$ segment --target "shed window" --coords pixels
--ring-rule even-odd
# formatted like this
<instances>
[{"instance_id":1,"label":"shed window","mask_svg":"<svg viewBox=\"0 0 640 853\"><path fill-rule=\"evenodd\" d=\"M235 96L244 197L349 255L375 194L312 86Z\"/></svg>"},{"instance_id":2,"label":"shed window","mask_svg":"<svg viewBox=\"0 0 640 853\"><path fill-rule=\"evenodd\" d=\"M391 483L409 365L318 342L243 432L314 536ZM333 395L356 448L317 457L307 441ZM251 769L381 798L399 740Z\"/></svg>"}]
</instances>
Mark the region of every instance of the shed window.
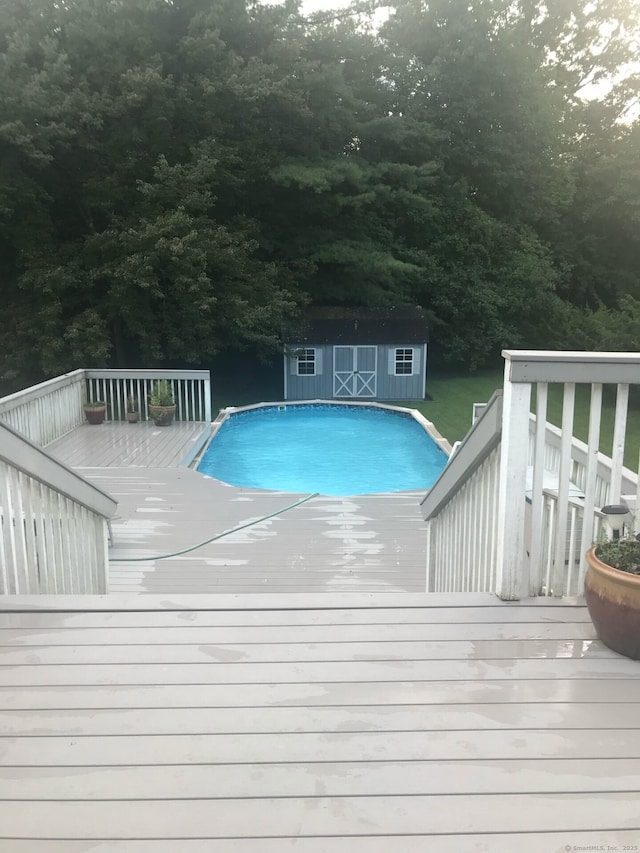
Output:
<instances>
[{"instance_id":1,"label":"shed window","mask_svg":"<svg viewBox=\"0 0 640 853\"><path fill-rule=\"evenodd\" d=\"M303 348L298 355L297 360L297 375L302 376L316 376L316 348Z\"/></svg>"},{"instance_id":2,"label":"shed window","mask_svg":"<svg viewBox=\"0 0 640 853\"><path fill-rule=\"evenodd\" d=\"M395 348L395 375L413 375L413 363L414 353L413 348Z\"/></svg>"}]
</instances>

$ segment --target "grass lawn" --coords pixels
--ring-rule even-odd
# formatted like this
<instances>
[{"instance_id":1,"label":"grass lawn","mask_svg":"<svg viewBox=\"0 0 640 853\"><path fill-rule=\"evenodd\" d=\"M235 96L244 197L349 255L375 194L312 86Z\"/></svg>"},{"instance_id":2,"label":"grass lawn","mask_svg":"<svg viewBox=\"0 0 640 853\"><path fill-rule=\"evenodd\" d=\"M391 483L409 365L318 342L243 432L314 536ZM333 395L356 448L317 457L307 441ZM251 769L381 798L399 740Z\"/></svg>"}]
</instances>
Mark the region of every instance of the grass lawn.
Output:
<instances>
[{"instance_id":1,"label":"grass lawn","mask_svg":"<svg viewBox=\"0 0 640 853\"><path fill-rule=\"evenodd\" d=\"M640 446L640 395L637 388L631 387L627 420L624 464L634 472L638 470ZM600 451L611 457L612 449L616 396L616 391L614 387L605 386L603 396L603 406L600 437ZM588 435L588 427L590 400L590 386L577 384L573 435L586 442ZM562 420L562 386L552 385L549 390L548 413L548 421L560 426Z\"/></svg>"},{"instance_id":2,"label":"grass lawn","mask_svg":"<svg viewBox=\"0 0 640 853\"><path fill-rule=\"evenodd\" d=\"M486 402L495 389L503 387L503 369L482 371L474 374L431 374L427 382L427 390L433 400L414 404L437 428L452 443L463 438L470 425L473 402ZM640 447L640 391L632 387L630 395L624 465L637 472ZM600 443L600 451L611 457L615 408L615 387L604 387ZM590 386L578 385L576 389L576 397L573 433L576 437L586 442L588 435L588 426L590 399ZM562 421L562 385L549 385L549 394L547 419L559 427Z\"/></svg>"},{"instance_id":3,"label":"grass lawn","mask_svg":"<svg viewBox=\"0 0 640 853\"><path fill-rule=\"evenodd\" d=\"M503 388L503 368L487 370L479 371L473 374L429 372L427 382L427 392L431 399L410 404L420 410L436 427L441 434L452 444L456 441L461 440L471 427L473 402L487 402L496 389Z\"/></svg>"}]
</instances>

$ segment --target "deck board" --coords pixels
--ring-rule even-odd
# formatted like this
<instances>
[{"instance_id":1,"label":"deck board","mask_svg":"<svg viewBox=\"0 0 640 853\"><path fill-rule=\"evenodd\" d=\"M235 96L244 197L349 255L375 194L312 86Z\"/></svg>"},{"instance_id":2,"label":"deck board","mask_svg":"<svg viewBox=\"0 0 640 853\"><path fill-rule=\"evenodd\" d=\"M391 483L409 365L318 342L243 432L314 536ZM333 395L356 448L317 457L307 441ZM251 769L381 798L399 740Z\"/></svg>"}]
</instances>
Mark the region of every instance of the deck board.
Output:
<instances>
[{"instance_id":1,"label":"deck board","mask_svg":"<svg viewBox=\"0 0 640 853\"><path fill-rule=\"evenodd\" d=\"M109 637L106 645L88 643L55 645L31 644L20 648L0 647L0 666L71 664L88 663L94 665L117 664L186 664L209 663L213 660L252 663L342 661L473 660L479 656L486 661L508 661L517 653L519 659L575 658L616 659L616 654L601 644L594 644L592 640L546 641L526 640L516 641L409 641L395 640L379 642L375 639L343 641L291 642L241 642L239 632L235 643L208 640L203 628L203 642L170 644L165 636L154 643L127 642L125 631L117 638Z\"/></svg>"},{"instance_id":2,"label":"deck board","mask_svg":"<svg viewBox=\"0 0 640 853\"><path fill-rule=\"evenodd\" d=\"M340 798L328 796L317 797L203 800L139 800L132 809L122 808L126 801L20 802L0 805L0 824L9 838L29 821L35 837L43 837L48 830L56 838L102 838L112 836L126 840L133 838L232 838L250 832L253 838L311 836L330 838L334 834L349 836L400 834L410 828L415 833L488 833L496 826L496 795L465 795L463 809L459 797L422 795L390 797L353 796ZM534 831L543 814L548 830L603 831L615 826L640 830L637 793L631 792L580 793L560 793L500 794L500 824L505 832Z\"/></svg>"},{"instance_id":3,"label":"deck board","mask_svg":"<svg viewBox=\"0 0 640 853\"><path fill-rule=\"evenodd\" d=\"M574 704L603 702L603 693L608 703L640 703L640 683L628 678L608 679L605 687L596 679L556 679L522 680L508 679L500 680L420 681L407 679L401 682L321 682L298 684L236 684L231 690L227 684L135 685L65 685L0 687L1 707L26 710L51 709L149 708L230 707L320 707L340 705L461 704L566 703L572 708Z\"/></svg>"},{"instance_id":4,"label":"deck board","mask_svg":"<svg viewBox=\"0 0 640 853\"><path fill-rule=\"evenodd\" d=\"M530 834L515 833L489 834L467 833L463 835L417 834L354 837L334 836L329 840L325 838L294 837L235 839L179 839L179 853L280 853L291 850L297 853L389 853L394 850L403 853L424 853L431 850L446 853L510 853L516 850L520 853L563 853L572 849L634 851L638 846L638 830L546 832ZM94 853L176 853L176 841L134 839L123 842L105 840L91 841L89 848L86 841L66 839L62 841L31 841L11 840L10 853Z\"/></svg>"},{"instance_id":5,"label":"deck board","mask_svg":"<svg viewBox=\"0 0 640 853\"><path fill-rule=\"evenodd\" d=\"M248 707L218 708L193 708L95 709L91 716L79 716L75 709L35 710L30 708L27 721L21 711L0 710L0 735L61 736L70 737L128 735L167 735L179 730L184 735L221 734L285 734L290 732L369 731L413 732L552 729L610 729L613 715L619 728L640 730L640 703L581 703L573 708L570 719L566 713L566 703L530 703L515 702L508 706L499 703L426 705L422 704L352 705L303 708Z\"/></svg>"},{"instance_id":6,"label":"deck board","mask_svg":"<svg viewBox=\"0 0 640 853\"><path fill-rule=\"evenodd\" d=\"M223 669L218 663L172 664L159 661L154 664L69 664L52 665L42 664L6 666L2 673L4 685L18 687L37 683L48 686L62 685L71 686L125 684L135 685L154 684L243 684L246 680L267 684L343 682L351 683L377 681L395 682L409 679L422 681L473 680L484 677L527 680L597 678L602 681L631 675L638 670L633 662L617 657L610 659L563 658L548 660L512 659L500 660L364 661L348 661L244 663L226 662Z\"/></svg>"},{"instance_id":7,"label":"deck board","mask_svg":"<svg viewBox=\"0 0 640 853\"><path fill-rule=\"evenodd\" d=\"M155 769L129 766L97 768L81 773L69 773L68 769L43 767L19 768L12 773L7 770L0 782L0 798L52 800L151 799L170 799L178 788L186 797L202 799L261 797L267 789L272 797L314 797L319 784L334 797L352 795L354 789L364 796L382 796L391 791L396 795L461 795L479 791L492 794L526 793L541 786L548 792L628 791L630 785L638 786L640 779L637 758L617 759L549 759L543 763L536 759L519 761L517 774L505 762L477 760L330 762L300 765L275 763L261 765L259 775L252 765L218 765L218 773L207 765L173 765L170 773L160 773Z\"/></svg>"},{"instance_id":8,"label":"deck board","mask_svg":"<svg viewBox=\"0 0 640 853\"><path fill-rule=\"evenodd\" d=\"M390 851L547 851L574 845L635 845L640 834L640 664L615 655L597 640L581 601L503 603L489 596L444 596L410 595L323 595L284 596L160 596L122 597L14 598L0 615L0 850L22 853L78 853L82 850L128 853L175 852L274 853L289 849L304 853L386 853Z\"/></svg>"}]
</instances>

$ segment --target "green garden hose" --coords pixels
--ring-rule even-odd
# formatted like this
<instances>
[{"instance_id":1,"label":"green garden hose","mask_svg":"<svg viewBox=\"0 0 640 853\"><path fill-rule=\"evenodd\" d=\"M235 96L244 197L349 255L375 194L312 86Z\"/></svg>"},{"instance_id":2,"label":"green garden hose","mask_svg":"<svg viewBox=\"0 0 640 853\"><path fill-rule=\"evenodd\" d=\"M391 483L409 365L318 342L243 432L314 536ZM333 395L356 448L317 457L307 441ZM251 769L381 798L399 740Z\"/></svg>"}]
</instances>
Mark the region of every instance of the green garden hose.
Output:
<instances>
[{"instance_id":1,"label":"green garden hose","mask_svg":"<svg viewBox=\"0 0 640 853\"><path fill-rule=\"evenodd\" d=\"M144 562L165 559L182 555L191 552L223 537L255 525L279 515L304 503L319 495L319 493L314 493L294 503L284 507L270 514L257 519L227 530L197 544L176 552L154 556L140 557L111 557L108 562Z\"/></svg>"}]
</instances>

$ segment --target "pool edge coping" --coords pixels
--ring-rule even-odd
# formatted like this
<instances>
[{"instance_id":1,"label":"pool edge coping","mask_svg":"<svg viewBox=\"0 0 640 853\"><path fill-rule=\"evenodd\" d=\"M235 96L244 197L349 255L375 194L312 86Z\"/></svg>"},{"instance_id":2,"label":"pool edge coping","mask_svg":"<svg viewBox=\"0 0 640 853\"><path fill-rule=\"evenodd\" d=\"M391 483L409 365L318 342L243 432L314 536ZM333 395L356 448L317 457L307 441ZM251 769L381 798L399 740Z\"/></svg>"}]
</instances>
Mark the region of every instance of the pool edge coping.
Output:
<instances>
[{"instance_id":1,"label":"pool edge coping","mask_svg":"<svg viewBox=\"0 0 640 853\"><path fill-rule=\"evenodd\" d=\"M222 425L227 420L233 415L244 412L270 407L289 407L309 405L319 405L344 406L366 408L376 408L404 414L412 417L447 456L448 459L452 452L452 445L423 414L416 409L373 401L357 401L314 399L312 400L286 401L265 401L244 406L231 406L220 409L217 416L211 425L211 431L207 440L191 460L188 467L197 470L197 466Z\"/></svg>"}]
</instances>

